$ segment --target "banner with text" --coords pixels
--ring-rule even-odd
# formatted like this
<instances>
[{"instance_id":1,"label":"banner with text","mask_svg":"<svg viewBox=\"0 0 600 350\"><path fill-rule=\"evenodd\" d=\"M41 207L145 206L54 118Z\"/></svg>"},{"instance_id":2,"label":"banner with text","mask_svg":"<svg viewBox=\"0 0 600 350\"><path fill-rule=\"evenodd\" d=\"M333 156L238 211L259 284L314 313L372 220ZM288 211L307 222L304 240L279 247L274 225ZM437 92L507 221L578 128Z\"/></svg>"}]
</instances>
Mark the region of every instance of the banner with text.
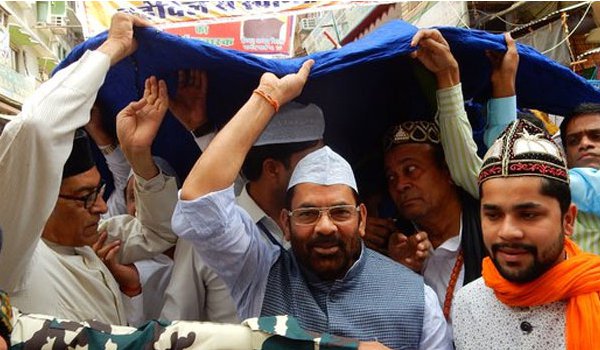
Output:
<instances>
[{"instance_id":1,"label":"banner with text","mask_svg":"<svg viewBox=\"0 0 600 350\"><path fill-rule=\"evenodd\" d=\"M262 18L280 16L288 16L300 13L355 6L363 6L367 3L376 3L372 1L350 1L346 2L340 1L91 1L85 3L85 9L87 22L85 36L89 37L97 34L105 30L109 27L111 16L117 12L127 12L141 15L159 27L171 27L179 25L185 26L195 22L211 23L209 22L239 21L251 18Z\"/></svg>"},{"instance_id":2,"label":"banner with text","mask_svg":"<svg viewBox=\"0 0 600 350\"><path fill-rule=\"evenodd\" d=\"M283 57L290 57L293 46L293 40L294 16L284 16L265 19L250 19L242 21L220 23L198 24L190 24L186 26L168 27L164 28L165 31L174 34L187 38L198 39L212 44L218 46L256 54Z\"/></svg>"}]
</instances>

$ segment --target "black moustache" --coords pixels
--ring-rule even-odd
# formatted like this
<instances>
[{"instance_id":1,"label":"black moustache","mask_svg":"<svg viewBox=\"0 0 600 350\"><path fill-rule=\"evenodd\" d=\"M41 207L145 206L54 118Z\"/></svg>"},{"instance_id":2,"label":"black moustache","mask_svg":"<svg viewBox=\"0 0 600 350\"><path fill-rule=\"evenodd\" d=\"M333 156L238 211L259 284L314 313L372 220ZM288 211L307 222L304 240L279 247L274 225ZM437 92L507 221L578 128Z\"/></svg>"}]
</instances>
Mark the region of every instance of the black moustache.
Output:
<instances>
[{"instance_id":1,"label":"black moustache","mask_svg":"<svg viewBox=\"0 0 600 350\"><path fill-rule=\"evenodd\" d=\"M344 245L343 241L334 236L318 236L310 242L308 246L313 249L314 246L329 245L335 245L343 247Z\"/></svg>"},{"instance_id":2,"label":"black moustache","mask_svg":"<svg viewBox=\"0 0 600 350\"><path fill-rule=\"evenodd\" d=\"M519 249L524 250L534 255L537 255L537 250L536 246L519 243L502 243L498 244L494 244L491 246L493 254L495 255L496 254L498 250L505 248L515 249Z\"/></svg>"}]
</instances>

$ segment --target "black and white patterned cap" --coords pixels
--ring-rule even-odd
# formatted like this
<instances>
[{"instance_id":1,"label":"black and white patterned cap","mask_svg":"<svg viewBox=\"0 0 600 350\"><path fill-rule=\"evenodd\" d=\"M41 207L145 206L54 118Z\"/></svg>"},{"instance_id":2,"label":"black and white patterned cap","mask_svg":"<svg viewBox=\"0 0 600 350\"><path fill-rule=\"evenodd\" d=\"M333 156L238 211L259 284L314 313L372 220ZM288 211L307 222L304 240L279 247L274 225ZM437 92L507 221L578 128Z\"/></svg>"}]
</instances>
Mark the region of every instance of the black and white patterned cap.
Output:
<instances>
[{"instance_id":1,"label":"black and white patterned cap","mask_svg":"<svg viewBox=\"0 0 600 350\"><path fill-rule=\"evenodd\" d=\"M550 137L545 131L525 120L521 119L510 124L489 149L484 157L478 180L480 184L489 179L500 177L527 176L540 176L564 182L569 184L568 171L565 159L561 149Z\"/></svg>"},{"instance_id":2,"label":"black and white patterned cap","mask_svg":"<svg viewBox=\"0 0 600 350\"><path fill-rule=\"evenodd\" d=\"M440 143L440 133L436 122L422 121L405 121L389 129L384 138L384 152L389 151L393 146L401 144L412 143L427 143L436 145Z\"/></svg>"}]
</instances>

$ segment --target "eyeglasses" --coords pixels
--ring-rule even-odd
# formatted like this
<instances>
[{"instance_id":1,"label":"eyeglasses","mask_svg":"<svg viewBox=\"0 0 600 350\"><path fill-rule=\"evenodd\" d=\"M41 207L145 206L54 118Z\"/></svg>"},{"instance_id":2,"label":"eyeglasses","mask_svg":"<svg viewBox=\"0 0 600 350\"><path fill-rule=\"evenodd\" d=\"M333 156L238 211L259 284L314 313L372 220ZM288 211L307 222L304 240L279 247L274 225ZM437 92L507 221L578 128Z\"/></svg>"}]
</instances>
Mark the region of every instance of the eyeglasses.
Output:
<instances>
[{"instance_id":1,"label":"eyeglasses","mask_svg":"<svg viewBox=\"0 0 600 350\"><path fill-rule=\"evenodd\" d=\"M337 206L325 207L315 207L299 208L288 212L288 216L293 219L294 223L300 225L313 225L317 223L323 212L327 212L327 214L332 221L337 224L342 224L350 220L355 216L359 209L359 206L349 205L335 205Z\"/></svg>"},{"instance_id":2,"label":"eyeglasses","mask_svg":"<svg viewBox=\"0 0 600 350\"><path fill-rule=\"evenodd\" d=\"M84 203L84 209L88 209L95 204L98 197L103 195L106 185L104 181L100 179L100 182L96 188L88 194L84 196L79 197L59 194L59 197L64 199L80 201Z\"/></svg>"}]
</instances>

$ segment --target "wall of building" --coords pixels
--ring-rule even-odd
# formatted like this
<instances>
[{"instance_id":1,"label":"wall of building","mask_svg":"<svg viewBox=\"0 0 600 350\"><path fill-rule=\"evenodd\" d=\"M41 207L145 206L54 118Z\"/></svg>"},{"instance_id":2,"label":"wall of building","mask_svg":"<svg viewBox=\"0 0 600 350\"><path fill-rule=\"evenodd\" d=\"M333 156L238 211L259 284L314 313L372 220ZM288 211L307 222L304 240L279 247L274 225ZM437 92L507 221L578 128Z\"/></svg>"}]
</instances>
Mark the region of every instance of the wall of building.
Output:
<instances>
[{"instance_id":1,"label":"wall of building","mask_svg":"<svg viewBox=\"0 0 600 350\"><path fill-rule=\"evenodd\" d=\"M35 89L40 84L48 78L52 70L64 56L76 44L81 41L82 35L77 21L72 20L72 16L65 16L65 20L57 24L42 20L38 16L38 4L34 1L0 1L0 114L16 114L24 101ZM45 1L47 6L63 5L70 10L71 2L55 2Z\"/></svg>"}]
</instances>

